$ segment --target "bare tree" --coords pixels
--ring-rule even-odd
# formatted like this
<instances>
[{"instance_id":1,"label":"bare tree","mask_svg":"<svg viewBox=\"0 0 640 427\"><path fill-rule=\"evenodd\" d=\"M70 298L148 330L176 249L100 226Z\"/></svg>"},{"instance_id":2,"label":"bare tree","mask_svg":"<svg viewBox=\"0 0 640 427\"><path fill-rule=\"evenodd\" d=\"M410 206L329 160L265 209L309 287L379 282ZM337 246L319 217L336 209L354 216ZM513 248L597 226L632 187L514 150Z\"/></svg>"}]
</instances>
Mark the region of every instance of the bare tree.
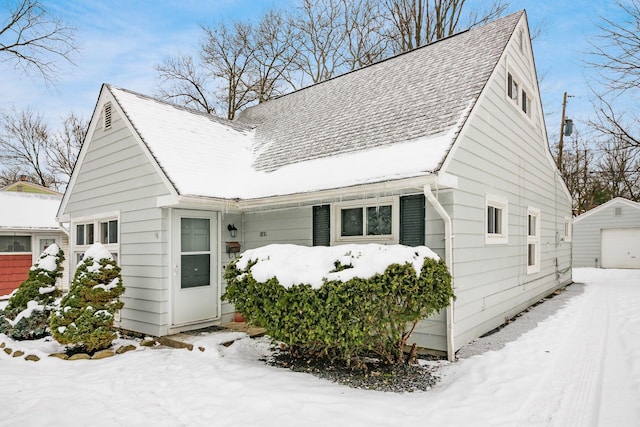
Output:
<instances>
[{"instance_id":1,"label":"bare tree","mask_svg":"<svg viewBox=\"0 0 640 427\"><path fill-rule=\"evenodd\" d=\"M49 130L41 115L27 110L21 112L5 113L1 115L3 122L0 137L0 158L9 169L14 169L34 178L35 183L47 187L55 187L57 183L54 175L49 172L47 164L47 152L49 141Z\"/></svg>"},{"instance_id":2,"label":"bare tree","mask_svg":"<svg viewBox=\"0 0 640 427\"><path fill-rule=\"evenodd\" d=\"M345 68L344 48L346 43L343 28L344 29L342 7L343 3L339 0L301 0L299 6L290 17L292 25L299 36L299 53L293 61L296 67L296 72L303 73L302 86L307 78L313 83L317 83L333 77Z\"/></svg>"},{"instance_id":3,"label":"bare tree","mask_svg":"<svg viewBox=\"0 0 640 427\"><path fill-rule=\"evenodd\" d=\"M67 183L70 178L87 131L88 125L88 121L81 118L72 113L63 121L63 127L61 131L57 132L49 142L47 152L47 156L50 170L52 174L56 176L59 182Z\"/></svg>"},{"instance_id":4,"label":"bare tree","mask_svg":"<svg viewBox=\"0 0 640 427\"><path fill-rule=\"evenodd\" d=\"M404 52L432 42L451 35L462 30L483 24L501 15L509 5L501 0L484 3L485 7L481 10L466 7L466 0L383 0L383 8L387 13L391 28L388 36L393 41L393 49L395 53Z\"/></svg>"},{"instance_id":5,"label":"bare tree","mask_svg":"<svg viewBox=\"0 0 640 427\"><path fill-rule=\"evenodd\" d=\"M343 0L344 26L344 33L347 41L345 59L348 69L354 70L381 60L390 54L389 48L389 41L385 36L385 20L378 1L362 0Z\"/></svg>"},{"instance_id":6,"label":"bare tree","mask_svg":"<svg viewBox=\"0 0 640 427\"><path fill-rule=\"evenodd\" d=\"M214 101L209 87L211 84L211 75L207 74L193 59L191 55L177 55L167 57L161 65L156 66L156 70L159 74L160 84L160 97L169 101L211 114L215 114Z\"/></svg>"},{"instance_id":7,"label":"bare tree","mask_svg":"<svg viewBox=\"0 0 640 427\"><path fill-rule=\"evenodd\" d=\"M234 118L236 112L255 100L254 92L252 91L251 70L255 56L256 46L253 39L253 28L251 24L236 22L229 26L222 23L213 28L203 28L206 38L202 45L202 55L204 62L214 76L220 79L219 100L226 105L226 117L230 120Z\"/></svg>"},{"instance_id":8,"label":"bare tree","mask_svg":"<svg viewBox=\"0 0 640 427\"><path fill-rule=\"evenodd\" d=\"M72 56L77 49L74 38L75 30L58 19L51 16L39 0L21 0L17 2L10 2L6 7L0 10L0 61L13 63L15 67L20 67L26 71L34 70L42 76L45 81L53 81L59 70L56 60L60 60L64 62L73 63Z\"/></svg>"},{"instance_id":9,"label":"bare tree","mask_svg":"<svg viewBox=\"0 0 640 427\"><path fill-rule=\"evenodd\" d=\"M608 138L621 141L629 145L640 146L640 118L635 112L635 101L640 93L640 0L617 1L618 12L622 12L624 19L615 21L607 18L602 18L602 23L599 27L600 33L591 43L591 58L587 65L596 72L596 78L601 85L600 89L593 89L596 96L595 104L596 119L591 122L592 126Z\"/></svg>"},{"instance_id":10,"label":"bare tree","mask_svg":"<svg viewBox=\"0 0 640 427\"><path fill-rule=\"evenodd\" d=\"M297 48L299 37L287 17L281 11L271 10L263 16L256 30L254 40L256 44L254 54L254 63L251 69L254 74L253 90L259 103L285 92L284 87L295 90L295 84L291 76L291 66L298 54Z\"/></svg>"},{"instance_id":11,"label":"bare tree","mask_svg":"<svg viewBox=\"0 0 640 427\"><path fill-rule=\"evenodd\" d=\"M604 188L611 198L618 197L624 197L636 201L640 200L640 162L638 162L638 148L629 145L623 141L617 140L610 140L600 144L600 148L602 156L598 163L595 173L599 173Z\"/></svg>"}]
</instances>

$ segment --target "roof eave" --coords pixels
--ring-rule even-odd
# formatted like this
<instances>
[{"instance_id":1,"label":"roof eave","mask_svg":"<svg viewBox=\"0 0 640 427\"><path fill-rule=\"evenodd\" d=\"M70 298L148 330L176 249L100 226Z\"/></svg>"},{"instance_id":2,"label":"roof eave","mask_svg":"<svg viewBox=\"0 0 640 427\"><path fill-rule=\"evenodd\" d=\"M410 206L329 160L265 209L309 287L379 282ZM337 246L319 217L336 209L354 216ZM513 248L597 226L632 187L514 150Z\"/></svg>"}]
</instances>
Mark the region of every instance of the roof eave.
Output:
<instances>
[{"instance_id":1,"label":"roof eave","mask_svg":"<svg viewBox=\"0 0 640 427\"><path fill-rule=\"evenodd\" d=\"M219 209L225 212L238 212L275 209L279 208L306 205L331 201L380 193L397 194L404 192L409 192L413 189L419 193L427 185L439 188L457 188L457 177L449 174L426 173L422 175L406 178L387 180L379 182L356 185L313 191L253 198L224 198L193 195L181 195L176 197L170 196L158 198L157 206L162 207Z\"/></svg>"}]
</instances>

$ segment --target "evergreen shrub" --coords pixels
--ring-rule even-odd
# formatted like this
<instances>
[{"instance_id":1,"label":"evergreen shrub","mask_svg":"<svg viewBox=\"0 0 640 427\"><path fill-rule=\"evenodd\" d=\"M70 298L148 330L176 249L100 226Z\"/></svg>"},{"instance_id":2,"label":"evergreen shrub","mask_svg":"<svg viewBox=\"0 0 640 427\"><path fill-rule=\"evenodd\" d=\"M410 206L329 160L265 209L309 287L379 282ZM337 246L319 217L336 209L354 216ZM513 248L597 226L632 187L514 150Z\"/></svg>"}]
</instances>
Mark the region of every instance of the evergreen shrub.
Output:
<instances>
[{"instance_id":1,"label":"evergreen shrub","mask_svg":"<svg viewBox=\"0 0 640 427\"><path fill-rule=\"evenodd\" d=\"M49 325L54 338L63 345L69 345L70 350L81 349L89 353L109 348L116 337L116 333L113 328L115 312L123 307L120 297L124 291L119 267L109 252L103 245L96 243L87 250L82 260L78 265L68 294L63 297L59 308L51 314Z\"/></svg>"},{"instance_id":2,"label":"evergreen shrub","mask_svg":"<svg viewBox=\"0 0 640 427\"><path fill-rule=\"evenodd\" d=\"M43 252L28 272L28 277L10 297L4 312L0 312L0 333L4 333L17 340L38 339L49 334L48 324L49 316L61 292L56 287L56 280L62 276L63 269L64 253L56 244L52 244Z\"/></svg>"},{"instance_id":3,"label":"evergreen shrub","mask_svg":"<svg viewBox=\"0 0 640 427\"><path fill-rule=\"evenodd\" d=\"M365 357L375 353L384 363L405 363L404 351L418 322L446 307L454 297L450 275L444 261L425 258L419 275L411 264L390 264L382 274L377 274L367 279L353 278L345 282L325 279L323 285L316 289L307 284L299 284L286 288L274 277L264 282L255 281L250 269L257 261L248 262L246 269L239 269L237 260L228 265L225 272L227 287L223 297L234 305L237 311L243 313L248 322L265 328L267 334L276 340L285 343L294 356L315 357L326 357L360 365ZM350 268L336 264L336 269Z\"/></svg>"}]
</instances>

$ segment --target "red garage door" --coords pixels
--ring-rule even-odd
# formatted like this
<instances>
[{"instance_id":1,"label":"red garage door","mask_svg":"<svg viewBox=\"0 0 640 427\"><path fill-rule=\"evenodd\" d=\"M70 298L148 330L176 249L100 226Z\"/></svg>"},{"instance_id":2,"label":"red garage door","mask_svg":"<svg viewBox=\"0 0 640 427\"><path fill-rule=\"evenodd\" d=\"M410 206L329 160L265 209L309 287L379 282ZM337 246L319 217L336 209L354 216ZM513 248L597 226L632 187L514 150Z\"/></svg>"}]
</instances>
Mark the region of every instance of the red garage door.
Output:
<instances>
[{"instance_id":1,"label":"red garage door","mask_svg":"<svg viewBox=\"0 0 640 427\"><path fill-rule=\"evenodd\" d=\"M19 255L0 255L0 296L10 294L15 289L28 277L28 273L32 263L32 254L21 254Z\"/></svg>"}]
</instances>

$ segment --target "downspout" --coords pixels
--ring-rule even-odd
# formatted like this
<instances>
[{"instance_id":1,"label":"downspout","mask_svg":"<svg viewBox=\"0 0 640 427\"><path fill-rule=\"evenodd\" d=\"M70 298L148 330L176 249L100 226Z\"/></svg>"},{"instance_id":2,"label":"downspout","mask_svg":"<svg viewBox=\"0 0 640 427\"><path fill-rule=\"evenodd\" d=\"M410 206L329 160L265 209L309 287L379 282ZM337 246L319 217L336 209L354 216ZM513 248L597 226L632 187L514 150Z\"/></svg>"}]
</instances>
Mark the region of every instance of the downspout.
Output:
<instances>
[{"instance_id":1,"label":"downspout","mask_svg":"<svg viewBox=\"0 0 640 427\"><path fill-rule=\"evenodd\" d=\"M453 285L453 271L452 228L452 223L451 218L443 207L431 191L431 186L428 184L423 187L423 191L425 196L431 205L436 211L444 222L445 239L445 263L452 277L452 287ZM454 330L453 321L453 306L454 302L452 297L446 309L446 327L447 357L450 362L455 361Z\"/></svg>"}]
</instances>

